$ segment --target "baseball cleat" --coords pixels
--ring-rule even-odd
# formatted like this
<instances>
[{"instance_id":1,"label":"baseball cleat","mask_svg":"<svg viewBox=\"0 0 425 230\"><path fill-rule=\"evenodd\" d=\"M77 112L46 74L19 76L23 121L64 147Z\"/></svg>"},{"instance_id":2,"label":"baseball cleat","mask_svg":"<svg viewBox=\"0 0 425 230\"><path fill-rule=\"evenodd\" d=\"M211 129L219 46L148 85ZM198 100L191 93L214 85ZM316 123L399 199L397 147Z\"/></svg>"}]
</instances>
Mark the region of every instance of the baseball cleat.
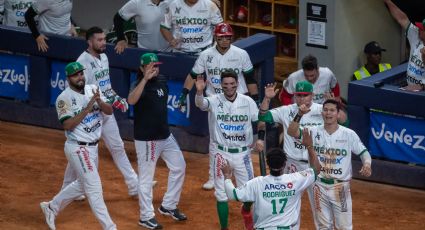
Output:
<instances>
[{"instance_id":1,"label":"baseball cleat","mask_svg":"<svg viewBox=\"0 0 425 230\"><path fill-rule=\"evenodd\" d=\"M41 208L43 213L45 216L45 220L50 229L51 230L56 230L55 225L55 215L53 211L54 210L51 210L49 206L49 202L41 202L40 205Z\"/></svg>"},{"instance_id":2,"label":"baseball cleat","mask_svg":"<svg viewBox=\"0 0 425 230\"><path fill-rule=\"evenodd\" d=\"M174 220L181 221L187 220L187 218L185 214L181 213L178 209L171 210L165 209L162 205L158 210L162 215L171 216Z\"/></svg>"},{"instance_id":3,"label":"baseball cleat","mask_svg":"<svg viewBox=\"0 0 425 230\"><path fill-rule=\"evenodd\" d=\"M139 225L149 229L162 229L162 225L161 225L157 222L155 218L151 218L150 220L145 221L139 220Z\"/></svg>"},{"instance_id":4,"label":"baseball cleat","mask_svg":"<svg viewBox=\"0 0 425 230\"><path fill-rule=\"evenodd\" d=\"M82 195L74 199L76 201L83 201L87 198L86 197L85 195Z\"/></svg>"},{"instance_id":5,"label":"baseball cleat","mask_svg":"<svg viewBox=\"0 0 425 230\"><path fill-rule=\"evenodd\" d=\"M213 180L209 180L204 184L203 184L202 188L205 190L210 190L214 189L214 182Z\"/></svg>"}]
</instances>

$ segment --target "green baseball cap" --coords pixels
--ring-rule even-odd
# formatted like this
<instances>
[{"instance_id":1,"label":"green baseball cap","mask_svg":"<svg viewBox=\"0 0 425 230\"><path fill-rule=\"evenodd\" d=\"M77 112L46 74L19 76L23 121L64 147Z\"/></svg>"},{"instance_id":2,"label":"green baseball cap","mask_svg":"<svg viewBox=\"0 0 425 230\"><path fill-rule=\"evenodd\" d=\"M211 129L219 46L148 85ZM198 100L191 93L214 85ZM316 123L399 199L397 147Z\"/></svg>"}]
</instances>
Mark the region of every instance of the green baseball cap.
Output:
<instances>
[{"instance_id":1,"label":"green baseball cap","mask_svg":"<svg viewBox=\"0 0 425 230\"><path fill-rule=\"evenodd\" d=\"M146 53L142 55L140 59L141 63L141 65L147 65L151 63L158 64L162 64L162 62L159 62L157 55L153 53Z\"/></svg>"},{"instance_id":2,"label":"green baseball cap","mask_svg":"<svg viewBox=\"0 0 425 230\"><path fill-rule=\"evenodd\" d=\"M70 76L75 74L81 71L85 70L85 67L84 69L83 65L78 62L72 62L68 64L67 64L65 68L65 72L67 76Z\"/></svg>"},{"instance_id":3,"label":"green baseball cap","mask_svg":"<svg viewBox=\"0 0 425 230\"><path fill-rule=\"evenodd\" d=\"M309 94L313 93L313 86L310 82L306 81L299 81L301 82L297 82L295 89L295 94Z\"/></svg>"}]
</instances>

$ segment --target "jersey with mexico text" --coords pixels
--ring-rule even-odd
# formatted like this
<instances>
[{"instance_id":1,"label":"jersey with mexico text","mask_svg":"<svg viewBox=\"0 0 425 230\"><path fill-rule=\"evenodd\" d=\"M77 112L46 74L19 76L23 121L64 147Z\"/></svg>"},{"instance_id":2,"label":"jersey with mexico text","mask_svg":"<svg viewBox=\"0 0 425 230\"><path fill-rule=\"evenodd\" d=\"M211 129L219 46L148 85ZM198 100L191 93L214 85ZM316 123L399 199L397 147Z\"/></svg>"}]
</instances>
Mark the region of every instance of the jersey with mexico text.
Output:
<instances>
[{"instance_id":1,"label":"jersey with mexico text","mask_svg":"<svg viewBox=\"0 0 425 230\"><path fill-rule=\"evenodd\" d=\"M40 32L44 32L63 35L71 35L70 28L71 30L71 15L73 0L38 0L34 1L32 6L35 11L38 15L39 23L38 27Z\"/></svg>"},{"instance_id":2,"label":"jersey with mexico text","mask_svg":"<svg viewBox=\"0 0 425 230\"><path fill-rule=\"evenodd\" d=\"M85 70L84 71L84 75L86 80L86 84L91 84L98 85L100 90L104 96L110 100L115 94L112 88L109 72L109 64L107 56L104 53L100 54L100 59L91 55L89 52L85 51L78 57L77 61L84 66Z\"/></svg>"},{"instance_id":3,"label":"jersey with mexico text","mask_svg":"<svg viewBox=\"0 0 425 230\"><path fill-rule=\"evenodd\" d=\"M154 4L151 0L129 0L118 12L123 19L127 21L134 17L137 29L137 33L138 39L137 44L139 48L161 51L165 51L168 47L168 42L165 40L160 31L160 24L163 20L165 12L169 5L170 0L160 1L158 5Z\"/></svg>"},{"instance_id":4,"label":"jersey with mexico text","mask_svg":"<svg viewBox=\"0 0 425 230\"><path fill-rule=\"evenodd\" d=\"M71 118L79 114L86 107L93 95L93 91L97 90L97 86L93 85L85 85L84 94L75 91L68 87L59 95L56 101L56 108L58 116L59 121L62 123L67 119ZM100 109L96 102L93 107L93 111L87 114L85 118L72 130L65 131L65 135L67 140L71 141L94 142L98 141L101 135L101 129L103 121L103 114ZM105 99L101 93L101 99L105 101Z\"/></svg>"},{"instance_id":5,"label":"jersey with mexico text","mask_svg":"<svg viewBox=\"0 0 425 230\"><path fill-rule=\"evenodd\" d=\"M316 103L322 104L325 100L324 95L336 86L337 80L333 72L329 68L325 67L319 67L319 75L317 79L313 84L313 91L314 95L313 100ZM288 79L284 82L283 86L289 94L294 94L295 90L296 83L300 81L306 81L304 74L303 69L301 69L289 75Z\"/></svg>"},{"instance_id":6,"label":"jersey with mexico text","mask_svg":"<svg viewBox=\"0 0 425 230\"><path fill-rule=\"evenodd\" d=\"M322 169L318 177L336 179L344 181L350 180L352 177L352 171L351 154L353 153L360 156L362 154L367 151L367 150L356 133L350 129L339 125L338 129L334 133L330 134L324 129L324 126L312 127L310 130L312 134L314 148L319 158Z\"/></svg>"},{"instance_id":7,"label":"jersey with mexico text","mask_svg":"<svg viewBox=\"0 0 425 230\"><path fill-rule=\"evenodd\" d=\"M3 1L4 7L4 12L3 25L16 27L21 28L28 28L28 26L25 20L25 12L26 12L28 8L30 8L34 0L0 0L1 5ZM35 19L37 25L38 23L38 17L36 15Z\"/></svg>"},{"instance_id":8,"label":"jersey with mexico text","mask_svg":"<svg viewBox=\"0 0 425 230\"><path fill-rule=\"evenodd\" d=\"M425 85L425 65L422 59L420 51L424 46L423 42L419 39L419 30L414 24L410 23L406 32L408 40L411 46L410 53L409 61L407 69L407 83L410 85Z\"/></svg>"},{"instance_id":9,"label":"jersey with mexico text","mask_svg":"<svg viewBox=\"0 0 425 230\"><path fill-rule=\"evenodd\" d=\"M208 102L208 107L206 108L210 113L209 125L210 127L210 139L214 142L212 143L223 145L229 147L243 147L250 146L253 142L253 130L251 122L258 121L258 108L253 99L245 95L237 93L236 99L232 102L227 100L223 94L218 94L205 98Z\"/></svg>"},{"instance_id":10,"label":"jersey with mexico text","mask_svg":"<svg viewBox=\"0 0 425 230\"><path fill-rule=\"evenodd\" d=\"M305 169L306 170L290 174L284 174L277 177L269 175L264 177L257 177L249 181L244 185L235 189L234 193L237 200L245 202L247 201L254 202L254 220L256 229L271 229L275 230L280 229L291 229L290 226L296 225L300 214L301 202L301 198L303 191L311 185L315 180L315 174L312 168Z\"/></svg>"},{"instance_id":11,"label":"jersey with mexico text","mask_svg":"<svg viewBox=\"0 0 425 230\"><path fill-rule=\"evenodd\" d=\"M273 117L273 121L279 123L283 125L284 132L284 142L283 149L289 158L296 160L308 160L308 153L305 147L301 144L300 140L292 137L288 135L287 130L290 124L293 120L295 116L298 112L298 104L292 104L287 106L283 106L270 110L269 110ZM316 126L319 126L323 124L323 119L321 114L322 110L322 105L313 102L310 107L311 111L303 115L299 123L301 128L308 128Z\"/></svg>"},{"instance_id":12,"label":"jersey with mexico text","mask_svg":"<svg viewBox=\"0 0 425 230\"><path fill-rule=\"evenodd\" d=\"M209 48L205 51L201 52L192 69L192 73L197 75L205 73L207 77L206 95L209 96L223 92L221 85L221 72L225 70L230 69L234 70L238 75L238 80L239 84L238 87L237 92L243 94L247 93L248 91L243 73L249 73L253 70L253 66L250 59L248 53L244 50L238 47L231 45L225 54L220 53L215 46Z\"/></svg>"},{"instance_id":13,"label":"jersey with mexico text","mask_svg":"<svg viewBox=\"0 0 425 230\"><path fill-rule=\"evenodd\" d=\"M181 47L178 49L183 52L199 52L211 45L213 41L213 32L214 26L222 22L223 20L219 9L215 3L209 0L200 0L192 6L188 6L183 0L176 0L171 2L165 15L164 20L161 24L161 26L172 31L174 38L181 39Z\"/></svg>"}]
</instances>

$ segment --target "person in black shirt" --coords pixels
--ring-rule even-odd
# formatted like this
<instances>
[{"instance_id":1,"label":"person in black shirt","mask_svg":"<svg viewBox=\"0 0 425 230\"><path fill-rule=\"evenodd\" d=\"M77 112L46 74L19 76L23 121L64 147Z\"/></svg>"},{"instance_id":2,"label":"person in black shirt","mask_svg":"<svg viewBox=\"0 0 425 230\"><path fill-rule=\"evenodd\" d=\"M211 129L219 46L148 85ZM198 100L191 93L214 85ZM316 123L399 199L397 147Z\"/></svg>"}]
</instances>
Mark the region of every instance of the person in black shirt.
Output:
<instances>
[{"instance_id":1,"label":"person in black shirt","mask_svg":"<svg viewBox=\"0 0 425 230\"><path fill-rule=\"evenodd\" d=\"M141 56L141 66L139 67L138 78L133 87L128 97L128 103L134 106L134 130L135 146L138 159L139 181L139 196L140 216L139 225L143 226L150 229L160 229L163 227L156 221L152 201L152 185L156 164L159 157L163 159L170 170L168 181L168 187L163 199L162 205L157 209L161 214L170 216L177 221L183 221L188 218L176 208L179 201L185 174L185 170L186 164L182 153L176 141L170 132L168 124L167 111L168 89L166 78L159 74L159 62L156 54L152 53L147 53Z\"/></svg>"}]
</instances>

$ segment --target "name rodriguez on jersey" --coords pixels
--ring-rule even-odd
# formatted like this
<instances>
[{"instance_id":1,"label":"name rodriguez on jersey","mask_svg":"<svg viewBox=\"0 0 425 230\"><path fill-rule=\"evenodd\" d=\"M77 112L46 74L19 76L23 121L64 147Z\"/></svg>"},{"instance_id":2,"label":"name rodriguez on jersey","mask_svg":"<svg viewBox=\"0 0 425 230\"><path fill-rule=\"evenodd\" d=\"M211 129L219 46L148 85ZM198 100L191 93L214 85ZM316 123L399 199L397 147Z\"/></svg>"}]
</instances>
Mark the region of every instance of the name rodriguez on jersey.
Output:
<instances>
[{"instance_id":1,"label":"name rodriguez on jersey","mask_svg":"<svg viewBox=\"0 0 425 230\"><path fill-rule=\"evenodd\" d=\"M295 195L295 190L284 190L286 189L290 189L294 186L293 185L290 181L287 185L283 184L266 184L264 188L264 192L262 194L264 199L265 198L269 198L286 197L290 197ZM266 191L268 190L281 190L279 191Z\"/></svg>"}]
</instances>

